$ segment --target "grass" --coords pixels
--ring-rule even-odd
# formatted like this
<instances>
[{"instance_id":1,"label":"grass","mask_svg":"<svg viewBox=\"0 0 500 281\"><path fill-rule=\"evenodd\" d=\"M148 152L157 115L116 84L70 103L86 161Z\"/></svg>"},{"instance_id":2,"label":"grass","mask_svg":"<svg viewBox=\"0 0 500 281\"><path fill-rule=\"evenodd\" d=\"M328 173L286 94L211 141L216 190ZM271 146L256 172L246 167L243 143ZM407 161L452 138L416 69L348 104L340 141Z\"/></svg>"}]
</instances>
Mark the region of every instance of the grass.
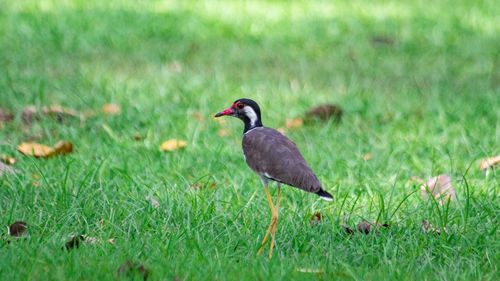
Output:
<instances>
[{"instance_id":1,"label":"grass","mask_svg":"<svg viewBox=\"0 0 500 281\"><path fill-rule=\"evenodd\" d=\"M330 279L355 280L399 279L494 280L500 279L499 174L493 169L488 175L478 169L478 159L500 154L500 35L499 7L495 1L292 1L180 1L1 1L0 5L0 106L17 113L15 120L0 126L0 153L16 156L19 174L3 176L0 183L0 224L7 225L21 219L29 224L30 237L8 244L0 241L0 280L107 280L116 278L116 269L128 259L144 264L152 273L149 280L251 280ZM246 167L240 149L242 123L232 119L221 125L210 117L241 97L254 98L262 107L264 125L277 128L316 105L327 102L340 105L345 113L341 123L312 124L285 132L295 141L325 187L335 197L331 204L289 187L283 188L276 249L272 260L254 256L271 217L259 178ZM28 104L39 107L56 103L83 112L95 111L97 115L82 122L69 119L60 124L47 118L25 127L19 115ZM458 200L443 206L418 196L419 185L409 179L413 176L425 178L443 173L451 175ZM49 146L62 139L73 142L75 153L43 161L16 153L16 145L33 138ZM392 226L376 235L346 235L342 227L343 215L350 215L346 223L353 228L362 220L387 222ZM61 250L71 234L83 233L104 241L67 252ZM164 139L184 139L189 145L183 150L166 154L157 150ZM425 234L421 229L422 219L449 230L449 235ZM123 111L117 117L100 114L102 104L117 103ZM322 212L323 221L311 227L310 218L315 212ZM191 184L214 184L216 188L192 189ZM161 204L156 209L144 198L150 195ZM221 137L217 131L225 129L232 135ZM300 272L300 268L318 271L314 273ZM373 156L369 161L362 158L367 152ZM203 119L192 118L196 111ZM115 237L115 245L105 241ZM134 135L145 137L135 142Z\"/></svg>"}]
</instances>

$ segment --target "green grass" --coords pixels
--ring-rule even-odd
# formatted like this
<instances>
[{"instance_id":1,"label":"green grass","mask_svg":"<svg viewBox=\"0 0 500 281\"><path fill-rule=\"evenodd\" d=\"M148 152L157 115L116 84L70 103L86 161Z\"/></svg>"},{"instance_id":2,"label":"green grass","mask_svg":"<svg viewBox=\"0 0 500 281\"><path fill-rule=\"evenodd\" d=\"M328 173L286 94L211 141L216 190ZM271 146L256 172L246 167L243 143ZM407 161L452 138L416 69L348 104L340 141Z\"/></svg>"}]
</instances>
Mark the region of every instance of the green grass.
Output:
<instances>
[{"instance_id":1,"label":"green grass","mask_svg":"<svg viewBox=\"0 0 500 281\"><path fill-rule=\"evenodd\" d=\"M478 159L500 154L500 7L496 1L256 1L249 3L237 1L27 1L0 1L0 107L16 112L16 120L0 125L0 153L16 156L19 174L3 176L0 183L0 225L8 225L19 219L29 223L30 238L8 244L0 241L0 280L108 280L116 278L117 267L128 259L144 264L152 273L149 280L288 280L292 279L349 280L407 279L424 280L499 280L500 255L500 179L498 171L479 171ZM342 122L302 126L285 134L295 141L326 189L335 196L331 204L293 188L283 187L277 241L273 259L255 255L271 217L259 178L248 169L242 157L240 143L243 124L234 118L221 125L210 117L243 96L254 99L262 106L264 126L282 127L286 120L305 113L312 106L327 102L339 104L345 112ZM60 124L48 118L25 127L19 114L28 105L42 106L58 103L82 112L94 111L98 114L83 121L69 119ZM425 178L443 173L451 175L458 200L444 207L421 198L412 176ZM16 145L38 136L37 142L52 145L62 139L72 141L76 150L70 155L42 161L16 153ZM388 222L392 227L375 235L344 235L342 217L350 214L347 222L352 228L361 220ZM71 234L83 233L104 241L67 252L61 250ZM157 150L162 141L173 138L184 139L189 145L182 151L163 153ZM421 231L422 219L447 228L450 235L431 235ZM119 103L123 113L108 117L99 112L102 104ZM317 211L325 216L320 224L311 227L310 218ZM192 189L190 184L216 184L216 188ZM151 194L161 205L156 209L144 199ZM299 267L321 271L317 274L298 272ZM181 73L171 70L173 61L182 65ZM233 135L221 137L218 132L222 127ZM369 152L373 158L365 162L361 155ZM191 116L196 111L205 118L201 121ZM137 134L145 137L140 142L133 139ZM115 237L115 246L105 241Z\"/></svg>"}]
</instances>

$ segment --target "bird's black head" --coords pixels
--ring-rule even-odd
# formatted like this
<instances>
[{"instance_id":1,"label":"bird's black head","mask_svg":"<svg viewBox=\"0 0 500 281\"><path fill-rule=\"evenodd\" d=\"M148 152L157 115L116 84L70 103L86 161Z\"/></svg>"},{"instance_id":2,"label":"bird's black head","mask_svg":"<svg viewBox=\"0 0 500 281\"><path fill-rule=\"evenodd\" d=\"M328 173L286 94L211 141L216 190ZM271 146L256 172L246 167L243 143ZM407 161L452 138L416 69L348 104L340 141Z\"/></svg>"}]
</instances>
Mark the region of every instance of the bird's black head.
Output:
<instances>
[{"instance_id":1,"label":"bird's black head","mask_svg":"<svg viewBox=\"0 0 500 281\"><path fill-rule=\"evenodd\" d=\"M243 98L238 100L234 101L233 105L229 108L216 114L215 117L226 116L231 116L236 117L242 120L245 124L245 128L244 133L253 128L263 126L261 120L261 114L260 109L257 103L250 99Z\"/></svg>"}]
</instances>

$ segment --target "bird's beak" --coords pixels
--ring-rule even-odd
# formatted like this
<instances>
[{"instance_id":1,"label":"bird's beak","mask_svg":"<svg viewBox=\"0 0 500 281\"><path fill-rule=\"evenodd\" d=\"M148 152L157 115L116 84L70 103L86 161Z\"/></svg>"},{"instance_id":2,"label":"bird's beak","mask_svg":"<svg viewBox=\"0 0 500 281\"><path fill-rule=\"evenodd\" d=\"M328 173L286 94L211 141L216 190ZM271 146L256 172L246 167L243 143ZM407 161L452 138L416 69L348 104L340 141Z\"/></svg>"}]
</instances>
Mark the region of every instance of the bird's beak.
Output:
<instances>
[{"instance_id":1,"label":"bird's beak","mask_svg":"<svg viewBox=\"0 0 500 281\"><path fill-rule=\"evenodd\" d=\"M233 113L233 109L231 108L229 108L216 114L214 117L219 117L227 115L232 115Z\"/></svg>"}]
</instances>

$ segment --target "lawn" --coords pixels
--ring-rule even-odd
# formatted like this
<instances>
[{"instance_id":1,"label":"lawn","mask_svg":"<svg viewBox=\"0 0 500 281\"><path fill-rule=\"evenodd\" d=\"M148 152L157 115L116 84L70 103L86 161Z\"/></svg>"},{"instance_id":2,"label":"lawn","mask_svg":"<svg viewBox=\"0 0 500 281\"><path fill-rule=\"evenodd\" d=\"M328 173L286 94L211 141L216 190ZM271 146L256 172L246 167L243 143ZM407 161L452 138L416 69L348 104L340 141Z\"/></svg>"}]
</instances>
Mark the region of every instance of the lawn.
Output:
<instances>
[{"instance_id":1,"label":"lawn","mask_svg":"<svg viewBox=\"0 0 500 281\"><path fill-rule=\"evenodd\" d=\"M5 173L0 180L0 235L16 220L28 223L29 237L20 239L0 238L0 280L117 280L117 268L128 260L142 264L150 271L148 280L380 280L500 280L500 175L497 169L479 170L480 159L500 155L500 5L495 1L395 1L225 1L26 0L0 2L0 107L15 114L14 121L0 122L0 153L15 157L17 174ZM264 126L278 128L317 105L330 102L343 108L342 122L312 122L284 131L296 144L333 199L333 203L284 185L282 192L274 258L256 254L271 217L259 177L248 169L241 152L242 123L234 118L219 122L211 117L244 96L260 103ZM441 174L450 174L457 199L446 204L422 198L416 177L426 179ZM74 153L40 160L17 152L17 146L26 140L53 146L59 139L73 142ZM64 118L62 122L45 116L26 125L20 113L31 104L39 110L44 106L60 105L84 114L86 118ZM368 234L346 234L343 225L354 229L360 221L388 223L390 227ZM168 139L186 140L187 147L169 153L158 149ZM68 251L62 249L73 234L94 238ZM121 113L112 116L101 111L103 104L118 104ZM442 235L422 231L422 220L429 221ZM323 216L319 222L311 224L311 217L318 212ZM146 196L159 202L156 207Z\"/></svg>"}]
</instances>

